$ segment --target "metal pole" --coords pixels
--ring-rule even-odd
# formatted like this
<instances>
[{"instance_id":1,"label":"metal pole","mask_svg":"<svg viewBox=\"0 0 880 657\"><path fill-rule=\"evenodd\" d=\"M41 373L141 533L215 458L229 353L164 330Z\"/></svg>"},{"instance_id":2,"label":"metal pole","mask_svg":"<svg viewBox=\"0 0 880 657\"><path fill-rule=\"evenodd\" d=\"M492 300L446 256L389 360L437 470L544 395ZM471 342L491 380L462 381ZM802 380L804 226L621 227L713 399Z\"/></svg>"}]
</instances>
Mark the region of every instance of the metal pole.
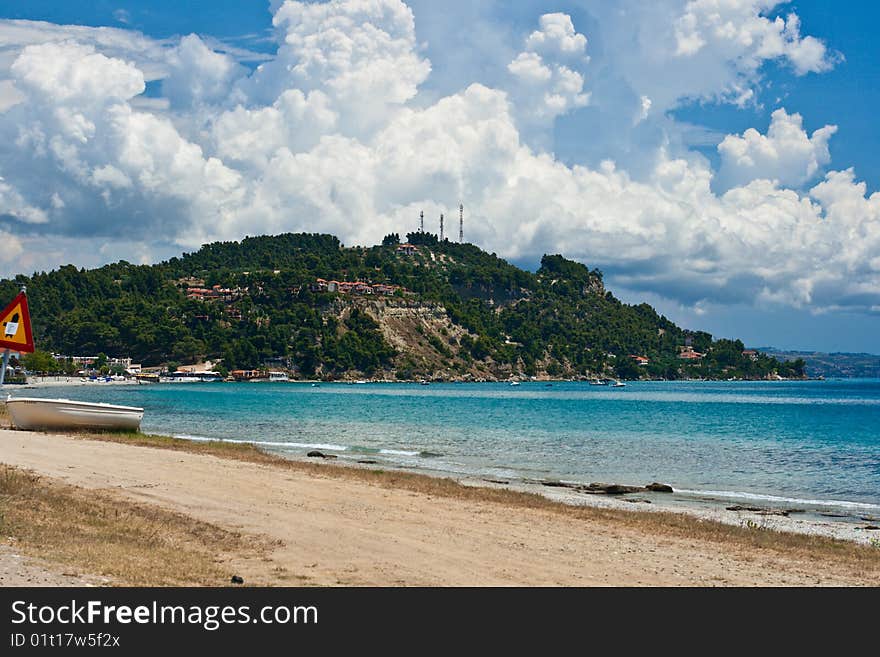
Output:
<instances>
[{"instance_id":1,"label":"metal pole","mask_svg":"<svg viewBox=\"0 0 880 657\"><path fill-rule=\"evenodd\" d=\"M5 377L11 353L11 350L7 348L4 352L2 362L2 367L0 367L0 386L4 385ZM26 293L27 289L25 285L20 285L20 293Z\"/></svg>"},{"instance_id":2,"label":"metal pole","mask_svg":"<svg viewBox=\"0 0 880 657\"><path fill-rule=\"evenodd\" d=\"M0 369L0 386L2 386L4 382L8 364L11 352L10 353L10 349L6 349L3 356L2 365L2 369Z\"/></svg>"},{"instance_id":3,"label":"metal pole","mask_svg":"<svg viewBox=\"0 0 880 657\"><path fill-rule=\"evenodd\" d=\"M460 215L459 238L459 242L463 244L463 205L464 204L460 203Z\"/></svg>"}]
</instances>

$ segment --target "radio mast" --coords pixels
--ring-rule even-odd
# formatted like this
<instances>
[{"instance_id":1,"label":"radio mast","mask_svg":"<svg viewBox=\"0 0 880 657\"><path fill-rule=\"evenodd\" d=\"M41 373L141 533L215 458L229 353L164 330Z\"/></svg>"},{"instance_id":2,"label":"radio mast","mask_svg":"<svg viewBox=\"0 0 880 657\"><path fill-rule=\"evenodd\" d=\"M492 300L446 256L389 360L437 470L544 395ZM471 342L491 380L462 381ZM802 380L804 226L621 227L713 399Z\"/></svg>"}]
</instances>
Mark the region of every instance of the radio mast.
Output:
<instances>
[{"instance_id":1,"label":"radio mast","mask_svg":"<svg viewBox=\"0 0 880 657\"><path fill-rule=\"evenodd\" d=\"M460 203L459 211L460 211L459 234L459 243L463 243L463 205L464 204Z\"/></svg>"}]
</instances>

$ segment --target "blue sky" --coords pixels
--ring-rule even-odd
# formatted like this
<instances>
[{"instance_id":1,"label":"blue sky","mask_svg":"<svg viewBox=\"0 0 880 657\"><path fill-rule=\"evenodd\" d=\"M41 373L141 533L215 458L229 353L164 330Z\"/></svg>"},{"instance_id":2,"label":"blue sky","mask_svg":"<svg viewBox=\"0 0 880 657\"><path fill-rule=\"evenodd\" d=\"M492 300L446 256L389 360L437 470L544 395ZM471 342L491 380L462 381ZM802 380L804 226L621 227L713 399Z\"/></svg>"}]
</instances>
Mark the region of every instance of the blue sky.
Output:
<instances>
[{"instance_id":1,"label":"blue sky","mask_svg":"<svg viewBox=\"0 0 880 657\"><path fill-rule=\"evenodd\" d=\"M405 230L421 208L430 216L465 201L472 241L523 266L534 266L544 251L563 253L605 270L609 286L627 301L647 300L677 322L758 345L834 351L880 351L880 199L870 199L880 180L880 138L875 126L878 48L870 33L880 7L809 1L783 3L762 14L761 3L743 0L720 22L697 1L664 0L655 4L600 1L447 2L382 0L380 12L364 13L355 0L335 0L323 8L227 0L194 2L103 0L87 2L0 2L0 101L0 129L12 146L0 155L0 227L22 246L3 266L7 271L54 267L70 260L87 267L120 257L148 262L191 248L201 241L288 230L327 230L353 244L374 241L387 229ZM59 57L73 62L58 78L40 79ZM112 27L111 34L68 26ZM343 62L330 60L354 42ZM54 193L31 181L52 180ZM43 257L34 257L30 244L41 244ZM278 50L286 34L293 46Z\"/></svg>"},{"instance_id":2,"label":"blue sky","mask_svg":"<svg viewBox=\"0 0 880 657\"><path fill-rule=\"evenodd\" d=\"M267 2L226 0L188 0L182 3L171 0L152 0L148 2L125 0L94 0L90 2L66 2L62 0L30 0L24 3L14 0L4 0L0 5L0 11L5 18L38 20L61 24L76 24L94 26L126 26L158 38L187 34L193 32L212 35L223 38L236 38L253 35L265 36L272 24Z\"/></svg>"},{"instance_id":3,"label":"blue sky","mask_svg":"<svg viewBox=\"0 0 880 657\"><path fill-rule=\"evenodd\" d=\"M842 53L846 60L827 73L797 78L782 66L768 65L766 89L761 94L763 104L745 111L727 106L697 105L687 107L675 113L681 118L725 132L741 132L749 127L766 123L772 110L780 103L803 114L809 127L820 127L830 122L840 126L839 138L832 141L831 150L833 159L855 167L860 176L867 182L871 191L876 191L880 175L880 132L876 128L876 108L880 100L880 71L877 66L880 56L880 46L871 31L865 27L880 19L880 5L873 3L841 3L814 0L798 2L780 8L784 11L795 10L801 18L804 30L825 40L829 46Z\"/></svg>"}]
</instances>

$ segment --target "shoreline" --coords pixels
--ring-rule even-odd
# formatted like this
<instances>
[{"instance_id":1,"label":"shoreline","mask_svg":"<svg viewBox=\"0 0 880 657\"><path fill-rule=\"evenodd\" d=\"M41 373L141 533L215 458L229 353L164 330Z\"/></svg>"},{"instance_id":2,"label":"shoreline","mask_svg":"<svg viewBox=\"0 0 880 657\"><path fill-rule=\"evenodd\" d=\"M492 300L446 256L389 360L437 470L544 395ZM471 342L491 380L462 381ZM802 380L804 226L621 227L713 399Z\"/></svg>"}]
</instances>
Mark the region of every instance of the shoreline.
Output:
<instances>
[{"instance_id":1,"label":"shoreline","mask_svg":"<svg viewBox=\"0 0 880 657\"><path fill-rule=\"evenodd\" d=\"M285 460L243 445L195 444L161 437L113 435L76 436L0 430L0 463L36 471L43 480L74 488L82 499L96 498L171 512L185 523L208 523L218 531L235 533L239 545L268 545L265 557L249 560L230 552L223 563L237 564L247 583L319 585L809 585L877 585L880 581L880 550L846 541L777 532L769 526L732 526L671 512L646 513L642 505L627 510L562 504L546 496L498 487L477 487L443 478L403 472L337 466L332 461L304 462ZM114 572L94 564L76 571L114 577ZM33 545L28 557L53 557L38 545ZM126 583L126 577L116 575L113 583Z\"/></svg>"},{"instance_id":2,"label":"shoreline","mask_svg":"<svg viewBox=\"0 0 880 657\"><path fill-rule=\"evenodd\" d=\"M806 535L815 535L869 545L880 540L880 529L866 529L880 526L880 505L842 500L808 500L733 491L698 491L676 488L671 493L646 490L644 483L626 482L608 482L599 485L641 489L630 493L614 494L583 491L591 484L552 478L497 477L487 474L465 473L431 467L429 458L425 465L413 466L390 460L377 453L354 451L328 444L300 445L294 451L289 448L275 448L272 441L221 439L174 434L156 434L170 439L207 444L215 443L249 446L278 458L296 463L324 462L333 467L373 470L392 470L417 476L449 479L466 486L507 490L538 495L573 507L582 506L631 512L679 513L701 520L710 520L733 526L748 526ZM322 453L324 457L308 457L307 451Z\"/></svg>"},{"instance_id":3,"label":"shoreline","mask_svg":"<svg viewBox=\"0 0 880 657\"><path fill-rule=\"evenodd\" d=\"M258 379L234 381L221 380L213 381L164 381L160 382L140 380L135 377L118 380L85 380L77 376L33 376L23 383L7 383L4 387L6 391L26 388L122 385L185 385L227 383L265 384L328 385L398 384L413 385L464 384L517 384L528 383L548 385L570 383L591 383L596 377L560 378L538 377L528 377L524 375L505 378L487 378L477 379L460 377L454 378L399 379L393 378L357 378L353 376L330 380L318 379L298 379L292 378L285 381L271 381L267 379ZM766 378L744 379L700 378L666 379L619 379L627 383L701 382L712 383L771 383L825 381L825 377L805 377L795 378ZM603 380L617 380L616 377L603 376L597 378Z\"/></svg>"},{"instance_id":4,"label":"shoreline","mask_svg":"<svg viewBox=\"0 0 880 657\"><path fill-rule=\"evenodd\" d=\"M749 504L735 498L711 497L698 492L677 490L670 493L641 490L625 494L585 493L577 490L585 484L554 480L496 479L437 470L412 468L388 462L374 463L360 463L356 460L331 458L330 467L372 469L392 469L402 473L450 480L468 487L504 490L536 495L573 507L587 507L625 512L666 513L681 514L699 520L712 521L735 527L749 527L810 536L819 536L866 545L875 545L874 541L880 542L880 530L869 530L864 527L880 526L880 509L860 514L833 514L823 519L819 510L794 502L786 504ZM254 446L291 462L304 463L325 460L301 455L292 456ZM644 487L635 484L616 482L602 486ZM841 508L828 503L828 509ZM167 437L185 439L178 436Z\"/></svg>"}]
</instances>

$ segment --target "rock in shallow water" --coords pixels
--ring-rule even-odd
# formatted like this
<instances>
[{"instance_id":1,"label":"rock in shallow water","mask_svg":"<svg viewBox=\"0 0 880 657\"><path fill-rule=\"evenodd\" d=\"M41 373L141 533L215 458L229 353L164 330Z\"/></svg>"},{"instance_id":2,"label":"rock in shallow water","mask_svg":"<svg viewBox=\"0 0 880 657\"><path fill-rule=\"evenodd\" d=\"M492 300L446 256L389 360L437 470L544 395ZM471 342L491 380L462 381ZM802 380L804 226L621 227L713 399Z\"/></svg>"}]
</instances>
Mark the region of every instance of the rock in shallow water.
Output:
<instances>
[{"instance_id":1,"label":"rock in shallow water","mask_svg":"<svg viewBox=\"0 0 880 657\"><path fill-rule=\"evenodd\" d=\"M646 486L646 489L653 492L672 493L674 492L673 487L667 484L654 482Z\"/></svg>"},{"instance_id":2,"label":"rock in shallow water","mask_svg":"<svg viewBox=\"0 0 880 657\"><path fill-rule=\"evenodd\" d=\"M778 509L754 506L734 505L732 506L724 507L730 511L744 511L756 513L760 515L771 516L780 516L787 517L792 513L803 513L803 510L799 509Z\"/></svg>"},{"instance_id":3,"label":"rock in shallow water","mask_svg":"<svg viewBox=\"0 0 880 657\"><path fill-rule=\"evenodd\" d=\"M645 488L640 487L623 485L615 484L605 486L604 493L611 495L619 495L638 492L644 492Z\"/></svg>"},{"instance_id":4,"label":"rock in shallow water","mask_svg":"<svg viewBox=\"0 0 880 657\"><path fill-rule=\"evenodd\" d=\"M315 450L308 452L306 456L309 457L314 458L333 459L337 458L336 455L325 454L322 452Z\"/></svg>"},{"instance_id":5,"label":"rock in shallow water","mask_svg":"<svg viewBox=\"0 0 880 657\"><path fill-rule=\"evenodd\" d=\"M549 480L539 482L544 486L571 489L581 493L596 494L619 495L634 493L643 493L650 490L657 492L672 492L672 488L664 484L652 484L652 486L666 487L655 489L648 487L632 486L620 484L611 484L594 482L587 485Z\"/></svg>"}]
</instances>

